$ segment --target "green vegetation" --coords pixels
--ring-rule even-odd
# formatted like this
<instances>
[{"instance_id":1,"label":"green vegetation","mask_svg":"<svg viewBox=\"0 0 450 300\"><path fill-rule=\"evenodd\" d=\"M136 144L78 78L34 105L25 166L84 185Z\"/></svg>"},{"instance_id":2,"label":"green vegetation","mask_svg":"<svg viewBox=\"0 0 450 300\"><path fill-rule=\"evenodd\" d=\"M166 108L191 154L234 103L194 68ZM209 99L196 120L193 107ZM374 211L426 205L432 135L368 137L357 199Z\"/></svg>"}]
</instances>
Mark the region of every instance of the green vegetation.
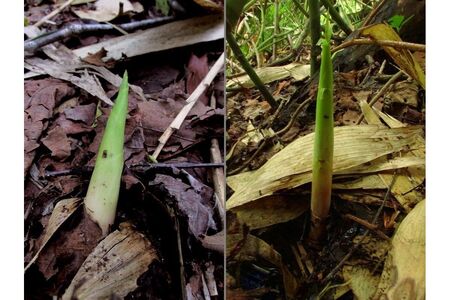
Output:
<instances>
[{"instance_id":1,"label":"green vegetation","mask_svg":"<svg viewBox=\"0 0 450 300\"><path fill-rule=\"evenodd\" d=\"M100 226L103 235L107 235L115 218L124 161L124 141L125 123L128 110L128 79L127 72L125 72L114 107L112 108L98 152L94 170L91 178L86 197L84 201L87 214Z\"/></svg>"}]
</instances>

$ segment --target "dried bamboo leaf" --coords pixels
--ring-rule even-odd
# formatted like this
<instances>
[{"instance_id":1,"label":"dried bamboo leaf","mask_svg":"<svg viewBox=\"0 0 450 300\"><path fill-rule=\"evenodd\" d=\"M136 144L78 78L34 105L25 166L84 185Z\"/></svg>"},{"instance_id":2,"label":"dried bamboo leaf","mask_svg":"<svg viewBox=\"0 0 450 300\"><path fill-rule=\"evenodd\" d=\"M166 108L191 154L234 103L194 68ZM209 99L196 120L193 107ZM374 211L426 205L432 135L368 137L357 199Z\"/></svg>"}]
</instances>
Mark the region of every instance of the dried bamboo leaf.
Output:
<instances>
[{"instance_id":1,"label":"dried bamboo leaf","mask_svg":"<svg viewBox=\"0 0 450 300\"><path fill-rule=\"evenodd\" d=\"M252 202L245 205L234 208L232 212L236 213L237 217L241 223L245 223L250 229L257 229L289 221L301 215L309 209L309 198L299 199L299 195L292 196L276 195L272 195L256 202Z\"/></svg>"},{"instance_id":2,"label":"dried bamboo leaf","mask_svg":"<svg viewBox=\"0 0 450 300\"><path fill-rule=\"evenodd\" d=\"M79 58L84 58L91 53L95 53L103 48L108 52L104 59L105 61L111 59L118 60L125 56L129 58L139 55L159 51L210 41L221 39L224 37L224 30L223 19L221 15L210 15L205 17L199 17L178 21L119 37L106 40L106 41L80 48L73 51Z\"/></svg>"},{"instance_id":3,"label":"dried bamboo leaf","mask_svg":"<svg viewBox=\"0 0 450 300\"><path fill-rule=\"evenodd\" d=\"M310 65L302 65L298 63L292 63L284 66L268 67L264 67L255 69L255 71L263 83L270 83L274 81L284 79L290 77L294 78L297 82L305 79L309 76L310 72ZM227 88L241 86L246 88L250 88L254 87L254 83L249 77L248 75L243 75L238 77L231 79L227 82Z\"/></svg>"},{"instance_id":4,"label":"dried bamboo leaf","mask_svg":"<svg viewBox=\"0 0 450 300\"><path fill-rule=\"evenodd\" d=\"M396 175L396 179L394 184L391 188L391 192L392 194L406 211L410 211L417 203L424 199L424 194L415 189L424 182L425 176L424 163L414 168L401 169ZM395 128L399 128L404 127L404 124L391 117L389 117L372 107L367 106L362 103L361 107L365 112L365 116L372 116L366 119L369 124L378 124L382 121L378 118L382 117L384 121L386 119L389 126ZM408 152L407 157L422 159L424 162L425 156L425 143L423 138L420 134L416 136L415 148ZM391 174L379 174L379 176L384 183L388 185L391 183L395 175Z\"/></svg>"},{"instance_id":5,"label":"dried bamboo leaf","mask_svg":"<svg viewBox=\"0 0 450 300\"><path fill-rule=\"evenodd\" d=\"M113 296L123 298L130 292L137 288L137 280L140 275L146 271L153 260L157 259L156 251L144 235L134 230L130 224L122 223L119 230L114 231L101 241L91 254L86 259L75 276L62 298L63 300L74 299L112 299Z\"/></svg>"},{"instance_id":6,"label":"dried bamboo leaf","mask_svg":"<svg viewBox=\"0 0 450 300\"><path fill-rule=\"evenodd\" d=\"M32 259L28 264L25 269L25 271L34 263L43 249L51 238L57 231L60 227L76 210L82 203L82 198L70 198L59 201L55 206L51 215L42 240L40 248Z\"/></svg>"},{"instance_id":7,"label":"dried bamboo leaf","mask_svg":"<svg viewBox=\"0 0 450 300\"><path fill-rule=\"evenodd\" d=\"M415 208L407 215L400 225L392 240L392 248L389 252L380 281L377 292L374 299L425 299L425 199L417 204Z\"/></svg>"},{"instance_id":8,"label":"dried bamboo leaf","mask_svg":"<svg viewBox=\"0 0 450 300\"><path fill-rule=\"evenodd\" d=\"M273 194L278 191L296 187L311 181L312 153L314 132L296 140L274 156L258 170L244 173L229 177L227 183L235 192L227 202L227 208L230 209ZM333 169L335 173L354 168L384 155L402 150L407 146L412 146L416 140L414 136L422 133L422 126L414 126L402 128L389 129L374 125L361 125L359 126L345 126L335 128L335 144Z\"/></svg>"}]
</instances>

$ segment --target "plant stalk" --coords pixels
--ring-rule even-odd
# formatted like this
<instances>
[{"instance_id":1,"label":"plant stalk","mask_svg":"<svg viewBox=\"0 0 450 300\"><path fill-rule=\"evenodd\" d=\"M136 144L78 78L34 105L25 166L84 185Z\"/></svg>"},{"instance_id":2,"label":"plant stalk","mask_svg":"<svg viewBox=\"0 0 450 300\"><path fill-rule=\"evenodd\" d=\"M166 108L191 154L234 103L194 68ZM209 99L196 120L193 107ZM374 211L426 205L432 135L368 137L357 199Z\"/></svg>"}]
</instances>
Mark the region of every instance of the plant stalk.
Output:
<instances>
[{"instance_id":1,"label":"plant stalk","mask_svg":"<svg viewBox=\"0 0 450 300\"><path fill-rule=\"evenodd\" d=\"M319 242L323 240L326 232L326 221L329 213L331 198L333 155L333 141L334 143L333 130L334 123L333 116L333 71L330 48L331 28L328 23L326 30L326 37L322 42L322 47L320 73L316 111L316 126L315 130L313 159L312 176L311 215L311 228L309 237L311 241Z\"/></svg>"},{"instance_id":2,"label":"plant stalk","mask_svg":"<svg viewBox=\"0 0 450 300\"><path fill-rule=\"evenodd\" d=\"M86 212L92 220L98 224L102 231L103 237L108 234L115 218L124 161L124 143L125 123L128 110L128 76L126 71L119 90L118 96L109 116L98 152L94 170L92 175L84 202Z\"/></svg>"}]
</instances>

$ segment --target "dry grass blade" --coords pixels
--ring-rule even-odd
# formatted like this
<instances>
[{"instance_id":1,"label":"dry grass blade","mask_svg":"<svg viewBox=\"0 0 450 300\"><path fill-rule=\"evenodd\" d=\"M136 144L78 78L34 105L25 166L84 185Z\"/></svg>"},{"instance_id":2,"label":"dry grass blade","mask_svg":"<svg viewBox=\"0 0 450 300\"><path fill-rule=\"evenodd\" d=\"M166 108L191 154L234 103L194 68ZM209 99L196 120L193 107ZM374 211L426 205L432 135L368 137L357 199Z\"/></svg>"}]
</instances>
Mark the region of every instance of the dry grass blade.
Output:
<instances>
[{"instance_id":1,"label":"dry grass blade","mask_svg":"<svg viewBox=\"0 0 450 300\"><path fill-rule=\"evenodd\" d=\"M228 183L235 192L226 204L228 209L239 206L272 194L278 191L296 187L311 181L311 166L314 134L310 134L296 140L271 158L264 166L257 170L236 175L228 178ZM359 126L347 126L335 128L335 150L333 168L334 173L357 167L387 154L397 152L408 147L413 147L416 140L416 136L422 134L422 126L417 126L389 129L374 125L363 125ZM291 164L294 160L297 164Z\"/></svg>"}]
</instances>

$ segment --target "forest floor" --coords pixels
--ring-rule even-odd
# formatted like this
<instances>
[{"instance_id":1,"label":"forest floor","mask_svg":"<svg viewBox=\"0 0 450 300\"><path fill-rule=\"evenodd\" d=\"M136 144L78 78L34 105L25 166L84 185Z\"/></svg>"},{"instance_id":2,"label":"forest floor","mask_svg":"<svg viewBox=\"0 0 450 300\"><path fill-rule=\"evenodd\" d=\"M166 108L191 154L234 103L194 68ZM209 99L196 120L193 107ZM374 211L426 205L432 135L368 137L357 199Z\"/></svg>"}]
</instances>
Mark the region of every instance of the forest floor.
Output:
<instances>
[{"instance_id":1,"label":"forest floor","mask_svg":"<svg viewBox=\"0 0 450 300\"><path fill-rule=\"evenodd\" d=\"M128 299L178 299L207 294L215 299L224 299L224 266L222 238L214 240L215 235L223 229L223 219L217 209L218 199L213 182L213 170L222 168L222 162L212 161L211 146L217 153L224 153L224 72L219 73L208 90L199 99L180 128L168 141L155 161L154 153L160 138L185 104L186 100L223 52L223 22L220 18L198 6L175 10L169 7L158 7L145 1L126 2L121 14L114 5L119 1L100 1L93 3L72 5L38 27L45 32L53 32L72 24L122 24L162 18L167 18L128 34L116 30L87 32L70 36L26 53L24 90L25 154L24 180L25 184L25 299L49 299L53 296L62 296L77 272L86 271L84 280L73 289L71 297L84 290L85 295L100 293L106 283L121 281L125 289L108 291L110 296ZM122 267L112 264L116 257L106 256L91 269L87 269L85 260L100 241L86 241L86 233L77 229L84 215L81 202L73 199L81 199L86 193L97 152L113 101L116 97L122 74L128 70L130 86L128 116L126 121L124 154L125 160L116 218L111 235L120 233L127 237L139 237L114 255L118 256ZM25 5L26 34L29 40L38 34L35 24L58 7L61 1L28 1ZM133 269L133 260L126 257L140 240L144 242L147 253L151 253L151 263ZM53 232L52 217L57 207L67 199L73 207L66 209L65 221ZM135 36L150 31L149 45L141 52L136 52ZM187 22L174 27L184 26L193 35L180 38L172 29L163 29L175 22ZM222 35L195 33L194 29L205 24L209 28L220 28ZM157 36L172 37L173 44L159 48ZM114 47L122 44L120 57L113 57ZM114 6L109 10L104 7L93 9L102 2ZM206 24L213 19L219 20L212 25ZM207 238L212 238L212 242L206 243Z\"/></svg>"}]
</instances>

